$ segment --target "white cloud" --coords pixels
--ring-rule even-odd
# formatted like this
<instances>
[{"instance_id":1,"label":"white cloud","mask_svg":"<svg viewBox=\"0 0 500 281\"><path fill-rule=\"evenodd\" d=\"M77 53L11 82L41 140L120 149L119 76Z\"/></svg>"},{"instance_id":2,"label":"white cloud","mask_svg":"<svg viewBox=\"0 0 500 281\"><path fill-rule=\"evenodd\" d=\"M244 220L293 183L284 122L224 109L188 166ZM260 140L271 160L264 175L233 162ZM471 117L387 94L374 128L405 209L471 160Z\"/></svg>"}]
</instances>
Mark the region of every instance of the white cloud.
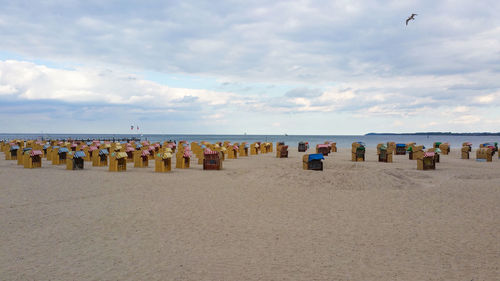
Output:
<instances>
[{"instance_id":1,"label":"white cloud","mask_svg":"<svg viewBox=\"0 0 500 281\"><path fill-rule=\"evenodd\" d=\"M463 115L458 117L457 117L449 121L450 124L463 124L465 125L476 124L482 121L482 119L480 116L474 115Z\"/></svg>"},{"instance_id":2,"label":"white cloud","mask_svg":"<svg viewBox=\"0 0 500 281\"><path fill-rule=\"evenodd\" d=\"M455 113L466 113L470 111L471 110L470 107L466 106L458 106L454 108L453 108L452 112Z\"/></svg>"},{"instance_id":3,"label":"white cloud","mask_svg":"<svg viewBox=\"0 0 500 281\"><path fill-rule=\"evenodd\" d=\"M51 1L33 2L26 6L17 1L5 2L0 10L0 25L2 32L0 59L12 59L0 63L0 95L6 99L53 104L70 103L87 105L96 112L95 103L113 107L127 107L136 114L180 114L185 119L206 117L231 120L238 114L250 114L244 116L279 116L288 118L294 114L343 114L372 120L376 118L401 118L416 120L423 116L438 116L446 120L430 127L436 128L450 121L458 128L476 116L483 120L488 120L480 109L500 107L499 81L500 63L500 20L493 11L500 10L500 2L473 2L461 0L452 2L418 1L403 2L353 1L346 0L329 2L299 1L206 2L193 0L178 2L159 3L103 2ZM195 87L196 82L180 79L174 84L154 82L134 73L147 72L210 79L220 86ZM407 28L403 21L412 10L420 15ZM263 86L258 85L273 85L272 93ZM495 112L488 119L500 117Z\"/></svg>"},{"instance_id":4,"label":"white cloud","mask_svg":"<svg viewBox=\"0 0 500 281\"><path fill-rule=\"evenodd\" d=\"M320 3L312 1L289 2L285 1L219 2L208 5L204 2L192 0L175 3L143 3L139 6L126 1L119 5L109 2L92 2L82 5L77 2L66 2L62 5L55 6L49 2L34 2L28 8L15 1L4 5L0 13L6 31L2 36L2 49L52 61L75 61L81 64L116 66L139 69L207 75L217 78L223 76L242 81L290 82L302 81L308 83L338 81L343 82L358 78L370 81L376 77L402 75L424 75L437 76L441 74L464 73L483 70L490 71L499 65L500 20L490 12L500 8L500 3L488 1L488 5L468 1L440 2L425 1L413 2L339 1ZM403 21L410 10L419 10L418 18L407 28ZM56 19L51 12L57 8L60 13Z\"/></svg>"},{"instance_id":5,"label":"white cloud","mask_svg":"<svg viewBox=\"0 0 500 281\"><path fill-rule=\"evenodd\" d=\"M12 94L16 92L16 89L11 85L0 85L0 95L8 95Z\"/></svg>"},{"instance_id":6,"label":"white cloud","mask_svg":"<svg viewBox=\"0 0 500 281\"><path fill-rule=\"evenodd\" d=\"M68 102L81 102L88 103L103 102L107 104L126 105L147 105L157 107L175 107L181 105L184 99L188 99L190 105L197 104L211 106L228 104L241 98L234 94L223 92L217 92L206 90L179 88L173 88L138 78L132 75L108 70L100 71L84 68L72 70L65 70L50 68L26 62L12 61L0 62L0 94L17 96L22 99L31 100L54 100Z\"/></svg>"},{"instance_id":7,"label":"white cloud","mask_svg":"<svg viewBox=\"0 0 500 281\"><path fill-rule=\"evenodd\" d=\"M488 104L494 102L496 100L497 96L496 94L489 94L487 95L480 96L476 98L475 97L476 102L483 104Z\"/></svg>"}]
</instances>

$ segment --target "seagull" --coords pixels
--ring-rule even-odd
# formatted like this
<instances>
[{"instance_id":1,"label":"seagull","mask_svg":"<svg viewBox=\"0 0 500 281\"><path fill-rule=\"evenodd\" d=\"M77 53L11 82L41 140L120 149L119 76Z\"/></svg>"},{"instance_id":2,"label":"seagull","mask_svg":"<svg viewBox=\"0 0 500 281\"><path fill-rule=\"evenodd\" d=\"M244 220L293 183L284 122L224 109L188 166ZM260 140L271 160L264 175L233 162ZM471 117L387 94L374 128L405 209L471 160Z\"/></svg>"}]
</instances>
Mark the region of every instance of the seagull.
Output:
<instances>
[{"instance_id":1,"label":"seagull","mask_svg":"<svg viewBox=\"0 0 500 281\"><path fill-rule=\"evenodd\" d=\"M406 19L406 25L408 25L408 23L410 20L414 20L415 18L413 17L419 14L413 14L412 12L412 15Z\"/></svg>"}]
</instances>

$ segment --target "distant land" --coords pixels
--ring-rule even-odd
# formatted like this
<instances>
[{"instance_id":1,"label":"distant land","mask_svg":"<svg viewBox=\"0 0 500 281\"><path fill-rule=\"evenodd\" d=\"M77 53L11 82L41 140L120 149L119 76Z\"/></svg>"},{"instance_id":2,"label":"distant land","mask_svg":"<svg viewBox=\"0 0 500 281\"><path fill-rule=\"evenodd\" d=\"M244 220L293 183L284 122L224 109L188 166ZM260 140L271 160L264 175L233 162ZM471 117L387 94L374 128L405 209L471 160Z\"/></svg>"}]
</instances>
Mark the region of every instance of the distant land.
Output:
<instances>
[{"instance_id":1,"label":"distant land","mask_svg":"<svg viewBox=\"0 0 500 281\"><path fill-rule=\"evenodd\" d=\"M368 133L364 135L443 135L464 136L500 136L500 132L495 132L497 133L491 132L483 132L463 133L442 132L417 132L413 133Z\"/></svg>"}]
</instances>

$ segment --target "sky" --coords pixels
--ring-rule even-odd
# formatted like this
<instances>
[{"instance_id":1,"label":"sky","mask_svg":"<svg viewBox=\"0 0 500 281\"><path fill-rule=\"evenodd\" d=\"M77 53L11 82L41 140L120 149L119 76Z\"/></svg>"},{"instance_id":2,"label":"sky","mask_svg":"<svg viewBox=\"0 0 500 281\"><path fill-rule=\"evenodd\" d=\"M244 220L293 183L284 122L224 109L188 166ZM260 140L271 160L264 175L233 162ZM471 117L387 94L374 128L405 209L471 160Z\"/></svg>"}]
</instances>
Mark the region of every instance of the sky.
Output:
<instances>
[{"instance_id":1,"label":"sky","mask_svg":"<svg viewBox=\"0 0 500 281\"><path fill-rule=\"evenodd\" d=\"M132 125L144 134L244 134L355 135L373 132L500 132L500 17L500 1L376 1L372 0L318 1L101 1L44 0L34 1L0 1L0 133L130 133ZM419 14L405 26L405 21L411 13Z\"/></svg>"}]
</instances>

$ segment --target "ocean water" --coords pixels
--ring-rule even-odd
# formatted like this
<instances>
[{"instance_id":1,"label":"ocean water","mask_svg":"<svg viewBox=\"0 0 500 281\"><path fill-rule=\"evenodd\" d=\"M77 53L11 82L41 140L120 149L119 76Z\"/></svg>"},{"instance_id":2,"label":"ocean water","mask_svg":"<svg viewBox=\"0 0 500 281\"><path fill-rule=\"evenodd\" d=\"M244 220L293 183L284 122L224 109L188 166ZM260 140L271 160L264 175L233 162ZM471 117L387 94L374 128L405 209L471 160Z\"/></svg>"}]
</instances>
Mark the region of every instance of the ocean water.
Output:
<instances>
[{"instance_id":1,"label":"ocean water","mask_svg":"<svg viewBox=\"0 0 500 281\"><path fill-rule=\"evenodd\" d=\"M0 140L25 139L99 139L110 139L139 138L153 142L171 140L179 141L184 140L189 142L198 141L207 141L212 143L217 141L244 142L252 143L257 141L266 142L276 142L281 141L290 146L297 146L298 142L302 141L309 142L310 146L314 146L325 141L332 141L337 143L337 147L342 148L350 148L352 143L360 141L365 143L369 147L375 147L380 143L391 141L398 143L406 143L413 142L426 147L432 147L433 142L446 142L450 143L451 147L461 147L463 142L471 142L474 147L478 147L480 143L493 142L500 142L500 136L470 136L448 135L348 135L256 135L192 135L170 134L172 135L148 134L141 135L135 134L31 134L5 134L0 134Z\"/></svg>"}]
</instances>

